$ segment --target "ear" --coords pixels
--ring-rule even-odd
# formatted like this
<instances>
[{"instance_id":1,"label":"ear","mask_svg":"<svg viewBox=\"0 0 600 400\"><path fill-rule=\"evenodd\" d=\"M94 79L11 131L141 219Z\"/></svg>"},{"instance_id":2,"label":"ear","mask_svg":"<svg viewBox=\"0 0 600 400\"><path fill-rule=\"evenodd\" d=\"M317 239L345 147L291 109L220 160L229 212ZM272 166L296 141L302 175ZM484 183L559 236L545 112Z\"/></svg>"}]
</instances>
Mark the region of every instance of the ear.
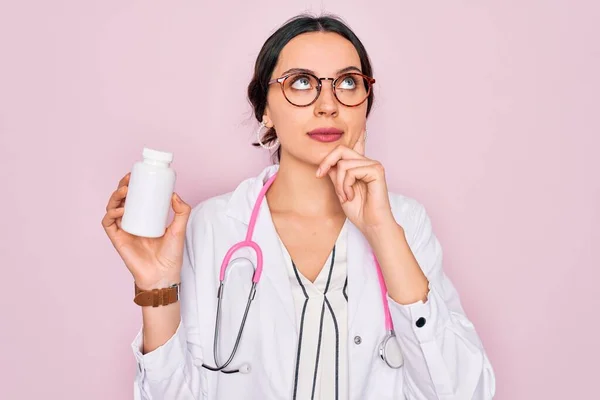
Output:
<instances>
[{"instance_id":1,"label":"ear","mask_svg":"<svg viewBox=\"0 0 600 400\"><path fill-rule=\"evenodd\" d=\"M265 125L266 127L271 128L273 127L273 124L270 118L269 117L267 112L266 111L263 115L262 121Z\"/></svg>"},{"instance_id":2,"label":"ear","mask_svg":"<svg viewBox=\"0 0 600 400\"><path fill-rule=\"evenodd\" d=\"M262 120L268 128L270 128L274 126L273 122L271 118L271 114L268 103L267 105L266 103L263 113Z\"/></svg>"}]
</instances>

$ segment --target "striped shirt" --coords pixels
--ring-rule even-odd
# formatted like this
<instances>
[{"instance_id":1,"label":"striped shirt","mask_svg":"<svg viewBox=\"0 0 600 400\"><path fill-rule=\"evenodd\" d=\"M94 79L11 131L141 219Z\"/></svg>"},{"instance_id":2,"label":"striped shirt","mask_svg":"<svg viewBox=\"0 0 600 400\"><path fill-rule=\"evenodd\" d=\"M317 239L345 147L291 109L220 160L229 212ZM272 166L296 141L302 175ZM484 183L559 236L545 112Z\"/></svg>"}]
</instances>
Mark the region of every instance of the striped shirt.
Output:
<instances>
[{"instance_id":1,"label":"striped shirt","mask_svg":"<svg viewBox=\"0 0 600 400\"><path fill-rule=\"evenodd\" d=\"M299 333L294 371L293 399L301 400L308 399L348 399L347 344L347 251L347 223L344 224L334 246L317 278L312 282L302 275L293 261L284 245L280 240L292 289L296 314L296 320Z\"/></svg>"}]
</instances>

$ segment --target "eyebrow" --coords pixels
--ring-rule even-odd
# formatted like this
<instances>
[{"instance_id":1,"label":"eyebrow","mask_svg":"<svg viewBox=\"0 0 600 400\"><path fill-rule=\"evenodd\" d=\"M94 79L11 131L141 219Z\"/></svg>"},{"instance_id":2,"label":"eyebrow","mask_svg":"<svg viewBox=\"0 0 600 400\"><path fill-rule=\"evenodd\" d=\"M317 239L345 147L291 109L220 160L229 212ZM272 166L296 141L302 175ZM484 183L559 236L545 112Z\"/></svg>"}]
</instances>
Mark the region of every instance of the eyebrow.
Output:
<instances>
[{"instance_id":1,"label":"eyebrow","mask_svg":"<svg viewBox=\"0 0 600 400\"><path fill-rule=\"evenodd\" d=\"M281 76L286 75L292 73L309 73L315 75L316 75L316 72L309 69L301 68L291 68L281 74ZM348 66L337 71L335 75L338 75L349 72L355 71L361 73L363 72L358 67L352 66Z\"/></svg>"}]
</instances>

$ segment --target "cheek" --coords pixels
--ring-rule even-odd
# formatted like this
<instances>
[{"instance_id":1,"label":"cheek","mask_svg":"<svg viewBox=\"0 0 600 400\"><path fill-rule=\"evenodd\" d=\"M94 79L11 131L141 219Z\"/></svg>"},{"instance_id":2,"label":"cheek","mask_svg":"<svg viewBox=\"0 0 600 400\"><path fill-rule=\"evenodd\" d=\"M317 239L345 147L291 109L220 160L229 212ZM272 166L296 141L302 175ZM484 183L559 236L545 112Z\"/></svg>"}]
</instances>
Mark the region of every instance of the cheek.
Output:
<instances>
[{"instance_id":1,"label":"cheek","mask_svg":"<svg viewBox=\"0 0 600 400\"><path fill-rule=\"evenodd\" d=\"M356 107L358 108L347 109L347 112L339 116L344 118L343 119L350 132L354 135L360 135L365 127L366 125L366 106L362 106Z\"/></svg>"},{"instance_id":2,"label":"cheek","mask_svg":"<svg viewBox=\"0 0 600 400\"><path fill-rule=\"evenodd\" d=\"M288 140L292 140L307 132L310 127L314 125L313 116L309 108L301 108L293 106L290 104L286 105L284 104L273 110L273 121L279 136L283 138L284 141Z\"/></svg>"}]
</instances>

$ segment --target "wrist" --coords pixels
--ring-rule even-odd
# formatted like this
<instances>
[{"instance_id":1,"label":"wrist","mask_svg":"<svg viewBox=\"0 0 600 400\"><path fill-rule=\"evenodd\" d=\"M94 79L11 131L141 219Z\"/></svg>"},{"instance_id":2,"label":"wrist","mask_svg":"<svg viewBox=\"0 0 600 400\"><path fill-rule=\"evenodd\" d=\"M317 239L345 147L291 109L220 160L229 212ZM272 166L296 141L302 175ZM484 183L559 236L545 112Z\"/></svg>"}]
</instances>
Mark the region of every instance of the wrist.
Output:
<instances>
[{"instance_id":1,"label":"wrist","mask_svg":"<svg viewBox=\"0 0 600 400\"><path fill-rule=\"evenodd\" d=\"M365 228L364 236L369 242L373 247L373 244L381 243L382 240L387 242L391 238L399 237L400 236L404 237L404 229L394 220L396 219L391 218L379 224L370 226Z\"/></svg>"},{"instance_id":2,"label":"wrist","mask_svg":"<svg viewBox=\"0 0 600 400\"><path fill-rule=\"evenodd\" d=\"M179 275L173 275L175 276L165 277L157 281L146 281L141 279L139 280L134 280L136 286L140 289L146 291L150 291L155 289L159 289L168 288L173 286L177 284L180 284L181 280Z\"/></svg>"},{"instance_id":3,"label":"wrist","mask_svg":"<svg viewBox=\"0 0 600 400\"><path fill-rule=\"evenodd\" d=\"M178 283L167 287L157 288L150 290L146 290L139 288L135 283L134 301L137 305L146 307L149 306L155 307L166 306L179 301L180 295L180 284Z\"/></svg>"}]
</instances>

